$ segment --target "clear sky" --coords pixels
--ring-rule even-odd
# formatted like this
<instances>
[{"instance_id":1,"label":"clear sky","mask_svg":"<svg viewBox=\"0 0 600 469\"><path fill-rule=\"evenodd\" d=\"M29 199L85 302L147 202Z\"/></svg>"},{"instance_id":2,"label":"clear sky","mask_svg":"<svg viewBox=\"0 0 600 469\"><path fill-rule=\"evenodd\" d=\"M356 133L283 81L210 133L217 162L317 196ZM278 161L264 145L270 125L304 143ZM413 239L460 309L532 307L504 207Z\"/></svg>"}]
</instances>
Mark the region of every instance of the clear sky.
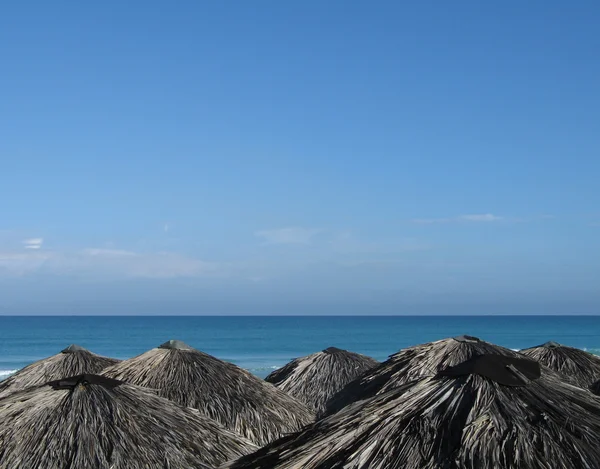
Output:
<instances>
[{"instance_id":1,"label":"clear sky","mask_svg":"<svg viewBox=\"0 0 600 469\"><path fill-rule=\"evenodd\" d=\"M96 1L5 1L0 16L0 314L397 314L600 313L600 3L591 1L424 2L323 0L283 1Z\"/></svg>"}]
</instances>

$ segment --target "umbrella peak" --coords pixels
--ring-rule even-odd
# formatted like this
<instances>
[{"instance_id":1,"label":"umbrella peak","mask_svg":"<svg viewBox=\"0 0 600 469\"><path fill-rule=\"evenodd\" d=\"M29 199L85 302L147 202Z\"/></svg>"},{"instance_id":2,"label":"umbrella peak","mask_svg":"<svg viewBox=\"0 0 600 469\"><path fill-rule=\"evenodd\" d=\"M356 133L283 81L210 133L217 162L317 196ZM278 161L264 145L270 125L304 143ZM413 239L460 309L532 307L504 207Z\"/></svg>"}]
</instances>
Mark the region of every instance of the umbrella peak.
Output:
<instances>
[{"instance_id":1,"label":"umbrella peak","mask_svg":"<svg viewBox=\"0 0 600 469\"><path fill-rule=\"evenodd\" d=\"M62 350L60 352L66 354L71 353L83 351L87 351L87 349L76 344L72 344L70 345Z\"/></svg>"},{"instance_id":2,"label":"umbrella peak","mask_svg":"<svg viewBox=\"0 0 600 469\"><path fill-rule=\"evenodd\" d=\"M502 385L515 387L527 385L541 376L541 369L539 363L533 360L493 354L484 354L476 356L457 365L438 372L438 376L451 377L459 377L467 375L476 374L492 380Z\"/></svg>"},{"instance_id":3,"label":"umbrella peak","mask_svg":"<svg viewBox=\"0 0 600 469\"><path fill-rule=\"evenodd\" d=\"M179 340L170 340L158 346L159 349L183 350L185 350L190 351L195 349L184 342Z\"/></svg>"},{"instance_id":4,"label":"umbrella peak","mask_svg":"<svg viewBox=\"0 0 600 469\"><path fill-rule=\"evenodd\" d=\"M49 382L46 384L56 390L61 390L65 389L72 390L79 386L86 386L91 384L103 386L104 388L111 389L123 384L123 381L92 374L82 374Z\"/></svg>"},{"instance_id":5,"label":"umbrella peak","mask_svg":"<svg viewBox=\"0 0 600 469\"><path fill-rule=\"evenodd\" d=\"M482 340L477 337L468 335L459 335L461 336L452 337L455 341L467 343L467 342L471 343L482 342L480 341Z\"/></svg>"},{"instance_id":6,"label":"umbrella peak","mask_svg":"<svg viewBox=\"0 0 600 469\"><path fill-rule=\"evenodd\" d=\"M537 347L551 348L554 348L563 347L563 345L554 341L549 341L545 343Z\"/></svg>"},{"instance_id":7,"label":"umbrella peak","mask_svg":"<svg viewBox=\"0 0 600 469\"><path fill-rule=\"evenodd\" d=\"M325 349L321 352L328 354L334 354L341 353L345 352L345 351L336 347L329 347Z\"/></svg>"}]
</instances>

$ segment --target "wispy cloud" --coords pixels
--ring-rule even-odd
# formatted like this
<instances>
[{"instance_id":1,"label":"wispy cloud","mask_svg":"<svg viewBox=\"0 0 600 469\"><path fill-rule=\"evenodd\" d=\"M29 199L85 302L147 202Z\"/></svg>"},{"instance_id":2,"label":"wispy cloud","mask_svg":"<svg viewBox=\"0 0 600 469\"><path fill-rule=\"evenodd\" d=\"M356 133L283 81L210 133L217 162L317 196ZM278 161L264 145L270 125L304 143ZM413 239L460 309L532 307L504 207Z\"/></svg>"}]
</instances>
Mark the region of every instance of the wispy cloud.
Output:
<instances>
[{"instance_id":1,"label":"wispy cloud","mask_svg":"<svg viewBox=\"0 0 600 469\"><path fill-rule=\"evenodd\" d=\"M137 254L131 251L114 249L96 248L89 248L82 251L86 254L93 256L119 257L129 257L134 256Z\"/></svg>"},{"instance_id":2,"label":"wispy cloud","mask_svg":"<svg viewBox=\"0 0 600 469\"><path fill-rule=\"evenodd\" d=\"M29 238L31 239L27 239L23 240L23 244L26 250L27 249L32 249L36 250L41 248L43 243L43 238Z\"/></svg>"},{"instance_id":3,"label":"wispy cloud","mask_svg":"<svg viewBox=\"0 0 600 469\"><path fill-rule=\"evenodd\" d=\"M411 222L417 224L431 224L442 223L465 222L494 222L504 220L506 218L489 213L484 214L469 214L461 215L453 217L431 218L412 219Z\"/></svg>"},{"instance_id":4,"label":"wispy cloud","mask_svg":"<svg viewBox=\"0 0 600 469\"><path fill-rule=\"evenodd\" d=\"M124 250L97 248L90 248L82 250L66 251L58 251L0 252L0 274L4 276L20 276L37 273L56 275L78 275L92 277L98 277L117 278L121 277L136 278L165 278L219 276L224 274L223 270L221 265L171 252L140 253Z\"/></svg>"},{"instance_id":5,"label":"wispy cloud","mask_svg":"<svg viewBox=\"0 0 600 469\"><path fill-rule=\"evenodd\" d=\"M296 227L288 227L284 228L267 230L262 230L255 232L255 236L262 238L264 244L310 244L315 235L323 231L319 229Z\"/></svg>"},{"instance_id":6,"label":"wispy cloud","mask_svg":"<svg viewBox=\"0 0 600 469\"><path fill-rule=\"evenodd\" d=\"M164 232L168 232L170 228L170 225L167 223L165 223L163 228Z\"/></svg>"}]
</instances>

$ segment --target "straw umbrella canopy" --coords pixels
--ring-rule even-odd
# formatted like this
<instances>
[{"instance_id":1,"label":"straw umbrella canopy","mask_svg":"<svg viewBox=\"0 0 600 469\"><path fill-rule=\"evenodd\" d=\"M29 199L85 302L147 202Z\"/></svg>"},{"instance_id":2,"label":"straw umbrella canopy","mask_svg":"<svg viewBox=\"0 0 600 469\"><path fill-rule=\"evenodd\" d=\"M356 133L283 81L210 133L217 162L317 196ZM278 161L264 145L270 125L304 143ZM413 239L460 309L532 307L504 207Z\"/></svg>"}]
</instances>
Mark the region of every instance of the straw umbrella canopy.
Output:
<instances>
[{"instance_id":1,"label":"straw umbrella canopy","mask_svg":"<svg viewBox=\"0 0 600 469\"><path fill-rule=\"evenodd\" d=\"M199 351L180 341L169 341L156 348L106 369L102 374L109 377L156 390L158 394L179 404L198 409L205 415L221 423L227 428L262 446L285 434L297 431L314 420L314 415L306 406L272 385L236 366Z\"/></svg>"},{"instance_id":2,"label":"straw umbrella canopy","mask_svg":"<svg viewBox=\"0 0 600 469\"><path fill-rule=\"evenodd\" d=\"M475 356L488 353L498 354L513 357L522 356L514 351L482 340L473 336L464 335L418 345L401 350L382 363L351 382L330 399L327 405L326 414L331 414L351 403L372 397L412 381L436 375L439 370L455 365Z\"/></svg>"},{"instance_id":3,"label":"straw umbrella canopy","mask_svg":"<svg viewBox=\"0 0 600 469\"><path fill-rule=\"evenodd\" d=\"M303 357L295 359L286 365L267 376L266 380L305 404L319 414L325 410L326 402L349 382L353 380L378 364L376 360L367 356L334 347L330 347L319 352Z\"/></svg>"},{"instance_id":4,"label":"straw umbrella canopy","mask_svg":"<svg viewBox=\"0 0 600 469\"><path fill-rule=\"evenodd\" d=\"M572 384L583 388L588 389L600 378L600 357L594 355L579 349L559 344L551 341L538 346L522 350L521 353L529 357L538 361L543 365L559 373L568 382Z\"/></svg>"},{"instance_id":5,"label":"straw umbrella canopy","mask_svg":"<svg viewBox=\"0 0 600 469\"><path fill-rule=\"evenodd\" d=\"M600 399L582 389L563 382L555 375L542 374L539 363L529 359L487 354L470 359L435 376L416 381L347 407L338 413L325 418L294 435L283 438L254 453L221 466L228 469L333 469L567 469L578 468L597 469L600 465Z\"/></svg>"},{"instance_id":6,"label":"straw umbrella canopy","mask_svg":"<svg viewBox=\"0 0 600 469\"><path fill-rule=\"evenodd\" d=\"M0 468L39 469L129 469L134 468L157 469L208 469L256 449L254 445L193 409L183 407L158 396L150 390L95 375L80 375L59 380L12 394L0 402Z\"/></svg>"},{"instance_id":7,"label":"straw umbrella canopy","mask_svg":"<svg viewBox=\"0 0 600 469\"><path fill-rule=\"evenodd\" d=\"M68 376L83 374L95 374L106 368L119 362L119 360L97 355L78 345L72 344L67 347L57 354L42 360L37 361L25 367L6 379L0 382L0 398L4 397L12 393L26 388L43 384L49 381L58 379Z\"/></svg>"}]
</instances>

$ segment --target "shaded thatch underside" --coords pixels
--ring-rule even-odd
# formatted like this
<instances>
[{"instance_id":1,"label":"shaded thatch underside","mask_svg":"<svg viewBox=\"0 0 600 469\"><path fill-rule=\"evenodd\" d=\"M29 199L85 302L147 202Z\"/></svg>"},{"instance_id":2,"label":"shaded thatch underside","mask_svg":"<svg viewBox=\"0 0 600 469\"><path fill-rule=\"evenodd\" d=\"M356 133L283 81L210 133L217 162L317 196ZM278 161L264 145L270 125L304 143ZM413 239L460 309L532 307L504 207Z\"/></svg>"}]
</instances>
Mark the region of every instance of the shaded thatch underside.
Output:
<instances>
[{"instance_id":1,"label":"shaded thatch underside","mask_svg":"<svg viewBox=\"0 0 600 469\"><path fill-rule=\"evenodd\" d=\"M379 365L377 361L367 356L332 347L319 352L296 359L267 376L266 380L305 404L319 414L325 410L325 406L328 400L348 383L373 367Z\"/></svg>"},{"instance_id":2,"label":"shaded thatch underside","mask_svg":"<svg viewBox=\"0 0 600 469\"><path fill-rule=\"evenodd\" d=\"M600 399L581 389L564 383L554 375L545 375L525 386L517 387L504 386L476 374L458 377L431 377L396 388L365 401L356 403L316 423L299 433L282 439L234 462L221 466L230 469L442 469L572 469L577 468L598 469L600 465Z\"/></svg>"},{"instance_id":3,"label":"shaded thatch underside","mask_svg":"<svg viewBox=\"0 0 600 469\"><path fill-rule=\"evenodd\" d=\"M344 387L340 392L333 396L327 404L326 415L334 413L351 403L372 397L416 380L436 375L438 371L463 362L475 356L483 354L498 354L511 357L523 357L518 352L469 336L455 337L418 345L404 349L390 356L389 359L364 374Z\"/></svg>"},{"instance_id":4,"label":"shaded thatch underside","mask_svg":"<svg viewBox=\"0 0 600 469\"><path fill-rule=\"evenodd\" d=\"M529 357L538 361L543 365L559 373L565 381L577 386L588 389L600 378L600 357L594 355L579 349L554 343L548 343L543 345L522 350L521 353Z\"/></svg>"},{"instance_id":5,"label":"shaded thatch underside","mask_svg":"<svg viewBox=\"0 0 600 469\"><path fill-rule=\"evenodd\" d=\"M53 380L60 379L67 376L72 376L82 374L93 374L98 373L104 369L119 362L120 360L97 355L79 346L72 344L61 352L55 355L33 363L25 367L6 379L0 382L0 398L4 397L14 392L31 387L40 385Z\"/></svg>"},{"instance_id":6,"label":"shaded thatch underside","mask_svg":"<svg viewBox=\"0 0 600 469\"><path fill-rule=\"evenodd\" d=\"M0 469L129 469L134 468L157 469L208 469L256 449L250 442L226 430L219 424L203 416L196 410L185 408L153 394L150 390L129 385L99 382L101 384L79 384L61 390L45 385L15 393L0 401Z\"/></svg>"},{"instance_id":7,"label":"shaded thatch underside","mask_svg":"<svg viewBox=\"0 0 600 469\"><path fill-rule=\"evenodd\" d=\"M592 384L592 385L590 388L591 392L592 392L597 395L600 395L600 380L599 380Z\"/></svg>"},{"instance_id":8,"label":"shaded thatch underside","mask_svg":"<svg viewBox=\"0 0 600 469\"><path fill-rule=\"evenodd\" d=\"M105 370L102 374L127 382L156 390L160 395L179 404L200 410L203 414L221 423L227 428L258 444L263 445L283 435L297 431L314 420L314 414L304 405L280 390L236 366L194 349L189 350L178 348L156 348L136 357L122 362Z\"/></svg>"}]
</instances>

